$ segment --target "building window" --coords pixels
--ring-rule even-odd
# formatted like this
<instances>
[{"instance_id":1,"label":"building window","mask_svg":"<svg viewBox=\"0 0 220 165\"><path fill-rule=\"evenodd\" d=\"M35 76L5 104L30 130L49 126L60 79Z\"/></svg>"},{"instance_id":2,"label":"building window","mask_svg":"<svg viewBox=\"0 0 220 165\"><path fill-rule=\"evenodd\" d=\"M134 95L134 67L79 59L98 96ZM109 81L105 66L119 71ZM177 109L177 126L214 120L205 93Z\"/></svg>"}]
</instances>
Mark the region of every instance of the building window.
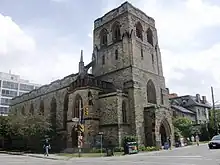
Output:
<instances>
[{"instance_id":1,"label":"building window","mask_svg":"<svg viewBox=\"0 0 220 165\"><path fill-rule=\"evenodd\" d=\"M64 104L63 117L63 128L66 129L67 127L67 120L68 112L69 98L68 94L66 94L64 100Z\"/></svg>"},{"instance_id":2,"label":"building window","mask_svg":"<svg viewBox=\"0 0 220 165\"><path fill-rule=\"evenodd\" d=\"M93 99L92 101L93 97L91 91L89 91L88 94L88 105L91 105L89 106L93 105Z\"/></svg>"},{"instance_id":3,"label":"building window","mask_svg":"<svg viewBox=\"0 0 220 165\"><path fill-rule=\"evenodd\" d=\"M40 105L40 114L43 115L44 115L44 104L43 100L41 100Z\"/></svg>"},{"instance_id":4,"label":"building window","mask_svg":"<svg viewBox=\"0 0 220 165\"><path fill-rule=\"evenodd\" d=\"M200 114L200 110L198 108L198 116L202 115Z\"/></svg>"},{"instance_id":5,"label":"building window","mask_svg":"<svg viewBox=\"0 0 220 165\"><path fill-rule=\"evenodd\" d=\"M10 103L11 99L5 98L1 98L1 105L10 105Z\"/></svg>"},{"instance_id":6,"label":"building window","mask_svg":"<svg viewBox=\"0 0 220 165\"><path fill-rule=\"evenodd\" d=\"M151 53L152 65L154 65L154 55L152 54Z\"/></svg>"},{"instance_id":7,"label":"building window","mask_svg":"<svg viewBox=\"0 0 220 165\"><path fill-rule=\"evenodd\" d=\"M106 29L102 29L100 33L100 45L102 46L106 46L107 44L107 30Z\"/></svg>"},{"instance_id":8,"label":"building window","mask_svg":"<svg viewBox=\"0 0 220 165\"><path fill-rule=\"evenodd\" d=\"M122 103L122 121L123 123L127 123L127 115L126 112L127 114L126 109L126 103L124 100Z\"/></svg>"},{"instance_id":9,"label":"building window","mask_svg":"<svg viewBox=\"0 0 220 165\"><path fill-rule=\"evenodd\" d=\"M50 118L52 129L56 130L54 129L56 129L56 125L57 113L56 115L57 111L57 106L56 99L54 98L52 98L51 103L50 114Z\"/></svg>"},{"instance_id":10,"label":"building window","mask_svg":"<svg viewBox=\"0 0 220 165\"><path fill-rule=\"evenodd\" d=\"M73 111L73 118L76 118L74 117L79 118L79 113L80 115L79 111L80 113L80 108L83 108L83 101L81 96L79 95L77 95L75 101L75 103ZM83 114L82 112L81 114Z\"/></svg>"},{"instance_id":11,"label":"building window","mask_svg":"<svg viewBox=\"0 0 220 165\"><path fill-rule=\"evenodd\" d=\"M112 39L114 42L119 41L121 37L120 30L120 24L117 22L115 22L112 27L112 33L113 31L112 35Z\"/></svg>"},{"instance_id":12,"label":"building window","mask_svg":"<svg viewBox=\"0 0 220 165\"><path fill-rule=\"evenodd\" d=\"M9 108L7 107L0 107L0 115L5 115L9 113Z\"/></svg>"},{"instance_id":13,"label":"building window","mask_svg":"<svg viewBox=\"0 0 220 165\"><path fill-rule=\"evenodd\" d=\"M150 43L153 47L153 34L151 29L149 28L148 27L147 34L147 39L148 43Z\"/></svg>"},{"instance_id":14,"label":"building window","mask_svg":"<svg viewBox=\"0 0 220 165\"><path fill-rule=\"evenodd\" d=\"M25 115L25 109L26 108L22 107L21 114L24 115Z\"/></svg>"},{"instance_id":15,"label":"building window","mask_svg":"<svg viewBox=\"0 0 220 165\"><path fill-rule=\"evenodd\" d=\"M11 89L16 89L17 91L18 87L18 83L16 83L8 81L3 81L3 86L1 87Z\"/></svg>"},{"instance_id":16,"label":"building window","mask_svg":"<svg viewBox=\"0 0 220 165\"><path fill-rule=\"evenodd\" d=\"M33 103L31 103L30 110L29 109L29 114L34 115L34 108Z\"/></svg>"},{"instance_id":17,"label":"building window","mask_svg":"<svg viewBox=\"0 0 220 165\"><path fill-rule=\"evenodd\" d=\"M139 21L136 25L136 36L142 40L143 40L143 35L142 32L143 34L143 29L141 24Z\"/></svg>"},{"instance_id":18,"label":"building window","mask_svg":"<svg viewBox=\"0 0 220 165\"><path fill-rule=\"evenodd\" d=\"M115 60L118 60L118 50L116 48L115 53Z\"/></svg>"},{"instance_id":19,"label":"building window","mask_svg":"<svg viewBox=\"0 0 220 165\"><path fill-rule=\"evenodd\" d=\"M105 55L103 55L102 58L102 65L106 64L105 63Z\"/></svg>"},{"instance_id":20,"label":"building window","mask_svg":"<svg viewBox=\"0 0 220 165\"><path fill-rule=\"evenodd\" d=\"M144 56L143 53L144 55L143 50L141 47L141 56L142 60Z\"/></svg>"},{"instance_id":21,"label":"building window","mask_svg":"<svg viewBox=\"0 0 220 165\"><path fill-rule=\"evenodd\" d=\"M164 98L163 93L163 89L161 89L161 104L164 104Z\"/></svg>"},{"instance_id":22,"label":"building window","mask_svg":"<svg viewBox=\"0 0 220 165\"><path fill-rule=\"evenodd\" d=\"M153 80L149 80L147 84L147 97L148 103L156 104L157 103L156 98L156 90L154 85L152 81Z\"/></svg>"},{"instance_id":23,"label":"building window","mask_svg":"<svg viewBox=\"0 0 220 165\"><path fill-rule=\"evenodd\" d=\"M14 97L17 96L17 91L14 91L2 89L2 96L10 97Z\"/></svg>"}]
</instances>

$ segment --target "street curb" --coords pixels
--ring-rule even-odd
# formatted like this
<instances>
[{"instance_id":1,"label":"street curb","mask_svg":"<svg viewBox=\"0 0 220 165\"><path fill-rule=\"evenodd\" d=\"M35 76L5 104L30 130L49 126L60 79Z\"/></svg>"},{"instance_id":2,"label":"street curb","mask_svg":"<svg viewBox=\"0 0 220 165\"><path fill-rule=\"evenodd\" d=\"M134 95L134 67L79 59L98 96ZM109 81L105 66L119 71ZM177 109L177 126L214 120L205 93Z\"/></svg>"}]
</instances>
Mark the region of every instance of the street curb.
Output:
<instances>
[{"instance_id":1,"label":"street curb","mask_svg":"<svg viewBox=\"0 0 220 165\"><path fill-rule=\"evenodd\" d=\"M15 155L24 155L26 153L20 152L12 152L4 151L0 151L0 154L4 154Z\"/></svg>"},{"instance_id":2,"label":"street curb","mask_svg":"<svg viewBox=\"0 0 220 165\"><path fill-rule=\"evenodd\" d=\"M38 158L44 159L57 160L70 160L66 158L67 159L61 158L56 158L48 156L44 156L32 155L26 155L26 156Z\"/></svg>"}]
</instances>

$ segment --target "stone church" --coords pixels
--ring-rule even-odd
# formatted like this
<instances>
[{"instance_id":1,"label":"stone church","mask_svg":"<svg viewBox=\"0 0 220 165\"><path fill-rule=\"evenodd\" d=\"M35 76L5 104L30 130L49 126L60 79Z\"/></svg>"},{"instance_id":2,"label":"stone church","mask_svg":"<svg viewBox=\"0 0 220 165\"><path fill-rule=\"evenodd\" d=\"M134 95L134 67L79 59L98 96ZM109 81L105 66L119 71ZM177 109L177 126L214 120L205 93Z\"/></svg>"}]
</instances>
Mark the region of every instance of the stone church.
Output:
<instances>
[{"instance_id":1,"label":"stone church","mask_svg":"<svg viewBox=\"0 0 220 165\"><path fill-rule=\"evenodd\" d=\"M151 146L162 146L169 136L173 139L172 112L169 104L168 95L168 91L165 85L165 79L163 75L161 56L155 24L155 20L144 13L127 2L124 3L94 21L93 40L93 48L92 59L90 63L85 65L83 61L83 52L81 52L81 56L79 64L79 72L68 76L32 91L17 97L12 100L11 107L11 111L19 111L24 115L28 113L41 113L52 116L53 120L57 126L57 131L60 131L65 137L65 148L72 148L77 147L77 134L73 128L73 123L72 118L79 117L79 113L80 107L88 106L88 115L83 114L85 124L84 141L84 146L90 147L94 142L94 138L100 131L104 133L104 139L119 147L124 136L129 135L136 136L140 145ZM87 72L91 67L91 74Z\"/></svg>"}]
</instances>

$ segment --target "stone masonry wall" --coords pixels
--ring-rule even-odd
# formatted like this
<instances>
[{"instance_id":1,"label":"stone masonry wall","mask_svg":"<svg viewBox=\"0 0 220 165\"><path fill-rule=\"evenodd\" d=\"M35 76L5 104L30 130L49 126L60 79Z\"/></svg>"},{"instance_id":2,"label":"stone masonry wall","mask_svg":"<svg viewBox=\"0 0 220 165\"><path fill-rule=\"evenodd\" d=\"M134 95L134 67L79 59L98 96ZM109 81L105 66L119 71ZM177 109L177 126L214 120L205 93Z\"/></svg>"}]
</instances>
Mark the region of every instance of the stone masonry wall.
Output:
<instances>
[{"instance_id":1,"label":"stone masonry wall","mask_svg":"<svg viewBox=\"0 0 220 165\"><path fill-rule=\"evenodd\" d=\"M33 104L34 109L34 113L39 113L41 101L43 101L44 105L44 114L45 116L49 116L50 114L51 106L51 102L53 98L56 100L56 104L57 106L56 110L57 114L57 122L58 128L63 128L63 118L64 100L65 96L67 93L67 88L63 88L54 92L48 93L40 97L36 97L32 99L31 98L28 100L11 106L11 111L15 111L16 109L20 115L22 110L24 107L25 113L26 114L28 114L30 112L31 104Z\"/></svg>"}]
</instances>

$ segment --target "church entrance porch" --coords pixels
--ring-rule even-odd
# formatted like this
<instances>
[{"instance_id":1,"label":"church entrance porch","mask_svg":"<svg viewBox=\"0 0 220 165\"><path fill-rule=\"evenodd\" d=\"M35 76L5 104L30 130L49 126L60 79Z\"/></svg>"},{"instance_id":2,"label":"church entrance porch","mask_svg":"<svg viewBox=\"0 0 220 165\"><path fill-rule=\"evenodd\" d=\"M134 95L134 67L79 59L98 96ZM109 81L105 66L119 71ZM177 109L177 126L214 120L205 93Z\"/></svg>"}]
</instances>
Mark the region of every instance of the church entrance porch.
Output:
<instances>
[{"instance_id":1,"label":"church entrance porch","mask_svg":"<svg viewBox=\"0 0 220 165\"><path fill-rule=\"evenodd\" d=\"M167 138L166 131L163 125L161 125L160 130L161 140L161 144L163 147L166 141L167 143Z\"/></svg>"},{"instance_id":2,"label":"church entrance porch","mask_svg":"<svg viewBox=\"0 0 220 165\"><path fill-rule=\"evenodd\" d=\"M172 137L170 125L167 120L168 119L163 118L165 119L161 120L160 125L159 131L160 139L160 145L163 146L164 146L166 142L169 142L168 138L169 140L170 138L170 143L172 138L171 135Z\"/></svg>"}]
</instances>

